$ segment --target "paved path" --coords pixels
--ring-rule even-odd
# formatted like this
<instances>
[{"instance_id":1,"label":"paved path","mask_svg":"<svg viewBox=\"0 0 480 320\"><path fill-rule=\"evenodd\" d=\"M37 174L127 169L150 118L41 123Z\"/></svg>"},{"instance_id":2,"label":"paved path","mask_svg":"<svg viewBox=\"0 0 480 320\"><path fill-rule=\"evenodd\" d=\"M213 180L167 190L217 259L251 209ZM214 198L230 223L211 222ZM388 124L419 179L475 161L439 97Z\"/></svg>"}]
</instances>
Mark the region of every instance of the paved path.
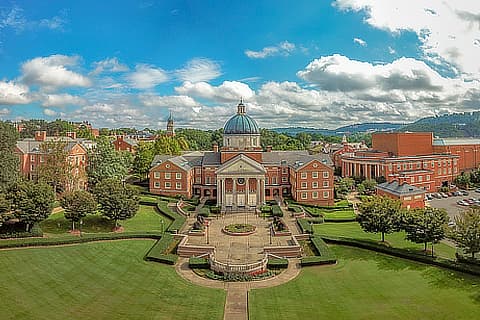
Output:
<instances>
[{"instance_id":1,"label":"paved path","mask_svg":"<svg viewBox=\"0 0 480 320\"><path fill-rule=\"evenodd\" d=\"M175 267L178 274L188 281L194 284L206 287L226 290L227 292L224 310L224 320L244 320L248 319L248 293L251 288L255 289L266 288L281 285L297 277L300 272L300 259L289 259L289 264L288 268L278 275L272 278L258 281L246 282L224 282L207 279L197 275L188 267L188 258L180 258Z\"/></svg>"}]
</instances>

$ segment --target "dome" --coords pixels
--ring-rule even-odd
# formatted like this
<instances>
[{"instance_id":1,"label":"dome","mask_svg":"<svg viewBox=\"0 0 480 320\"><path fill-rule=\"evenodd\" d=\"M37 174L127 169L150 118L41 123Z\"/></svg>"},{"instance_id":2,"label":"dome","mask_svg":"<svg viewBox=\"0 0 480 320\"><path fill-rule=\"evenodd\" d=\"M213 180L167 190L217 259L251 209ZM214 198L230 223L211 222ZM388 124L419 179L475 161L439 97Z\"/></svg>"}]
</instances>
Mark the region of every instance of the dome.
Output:
<instances>
[{"instance_id":1,"label":"dome","mask_svg":"<svg viewBox=\"0 0 480 320\"><path fill-rule=\"evenodd\" d=\"M224 134L260 134L259 128L256 122L249 116L245 114L245 105L241 101L237 108L238 110L236 115L229 119L226 123L224 127Z\"/></svg>"}]
</instances>

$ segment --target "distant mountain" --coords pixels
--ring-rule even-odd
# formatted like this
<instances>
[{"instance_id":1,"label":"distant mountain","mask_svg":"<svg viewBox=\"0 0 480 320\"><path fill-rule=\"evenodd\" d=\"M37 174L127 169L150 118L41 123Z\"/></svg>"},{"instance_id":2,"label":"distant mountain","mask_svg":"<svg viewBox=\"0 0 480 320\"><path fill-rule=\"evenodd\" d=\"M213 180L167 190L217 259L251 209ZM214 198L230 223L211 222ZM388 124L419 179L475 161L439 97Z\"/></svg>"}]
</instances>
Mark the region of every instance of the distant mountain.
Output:
<instances>
[{"instance_id":1,"label":"distant mountain","mask_svg":"<svg viewBox=\"0 0 480 320\"><path fill-rule=\"evenodd\" d=\"M283 133L289 135L294 136L299 133L320 134L328 136L339 136L348 133L348 134L361 133L375 132L382 131L394 131L399 129L405 125L401 124L395 123L390 123L369 123L357 124L340 127L334 130L326 129L309 128L301 127L279 128L274 128L270 130L280 133Z\"/></svg>"},{"instance_id":2,"label":"distant mountain","mask_svg":"<svg viewBox=\"0 0 480 320\"><path fill-rule=\"evenodd\" d=\"M434 136L445 137L480 137L480 112L468 112L464 113L447 114L440 116L423 118L413 123L406 125L399 129L399 131L422 132L434 132Z\"/></svg>"}]
</instances>

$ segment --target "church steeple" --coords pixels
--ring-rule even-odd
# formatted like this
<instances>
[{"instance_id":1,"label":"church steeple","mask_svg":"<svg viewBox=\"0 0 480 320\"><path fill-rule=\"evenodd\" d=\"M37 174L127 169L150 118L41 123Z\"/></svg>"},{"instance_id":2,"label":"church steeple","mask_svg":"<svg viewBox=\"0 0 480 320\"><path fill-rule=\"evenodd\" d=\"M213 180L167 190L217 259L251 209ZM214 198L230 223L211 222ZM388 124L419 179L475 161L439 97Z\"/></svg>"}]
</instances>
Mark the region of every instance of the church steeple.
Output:
<instances>
[{"instance_id":1,"label":"church steeple","mask_svg":"<svg viewBox=\"0 0 480 320\"><path fill-rule=\"evenodd\" d=\"M169 136L175 136L174 127L174 122L172 114L172 112L171 111L167 122L167 128L166 135Z\"/></svg>"},{"instance_id":2,"label":"church steeple","mask_svg":"<svg viewBox=\"0 0 480 320\"><path fill-rule=\"evenodd\" d=\"M246 108L244 104L243 103L243 97L241 97L240 100L240 102L237 107L237 114L243 115L246 114Z\"/></svg>"}]
</instances>

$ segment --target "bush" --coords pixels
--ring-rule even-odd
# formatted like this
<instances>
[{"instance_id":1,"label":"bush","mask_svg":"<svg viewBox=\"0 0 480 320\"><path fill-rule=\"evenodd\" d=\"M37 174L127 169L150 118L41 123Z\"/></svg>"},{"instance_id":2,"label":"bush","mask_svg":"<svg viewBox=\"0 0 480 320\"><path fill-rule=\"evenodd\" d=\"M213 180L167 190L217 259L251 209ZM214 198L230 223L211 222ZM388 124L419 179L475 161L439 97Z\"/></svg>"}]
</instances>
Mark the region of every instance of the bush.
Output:
<instances>
[{"instance_id":1,"label":"bush","mask_svg":"<svg viewBox=\"0 0 480 320\"><path fill-rule=\"evenodd\" d=\"M193 269L209 269L210 265L209 264L209 260L206 258L202 258L190 257L189 260L189 267Z\"/></svg>"},{"instance_id":2,"label":"bush","mask_svg":"<svg viewBox=\"0 0 480 320\"><path fill-rule=\"evenodd\" d=\"M315 217L311 218L306 218L307 221L311 224L320 224L324 223L324 218L322 217Z\"/></svg>"},{"instance_id":3,"label":"bush","mask_svg":"<svg viewBox=\"0 0 480 320\"><path fill-rule=\"evenodd\" d=\"M176 251L176 246L178 245L178 241L174 240L173 236L170 234L164 234L147 253L144 260L152 261L169 264L175 264L178 258L175 254L171 254Z\"/></svg>"},{"instance_id":4,"label":"bush","mask_svg":"<svg viewBox=\"0 0 480 320\"><path fill-rule=\"evenodd\" d=\"M302 257L301 260L301 267L318 265L335 264L336 262L336 258L332 259L328 257L318 256L309 256L307 257Z\"/></svg>"},{"instance_id":5,"label":"bush","mask_svg":"<svg viewBox=\"0 0 480 320\"><path fill-rule=\"evenodd\" d=\"M171 210L167 205L168 203L164 201L161 201L157 203L157 208L160 212L161 213L166 216L173 220L166 230L166 232L174 233L178 233L178 232L182 227L187 219L185 217Z\"/></svg>"},{"instance_id":6,"label":"bush","mask_svg":"<svg viewBox=\"0 0 480 320\"><path fill-rule=\"evenodd\" d=\"M280 207L281 206L276 205L273 205L272 208L272 216L281 217L283 217L283 212Z\"/></svg>"},{"instance_id":7,"label":"bush","mask_svg":"<svg viewBox=\"0 0 480 320\"><path fill-rule=\"evenodd\" d=\"M302 212L302 208L300 206L296 205L289 205L288 208L288 210L293 212L296 213L300 213Z\"/></svg>"},{"instance_id":8,"label":"bush","mask_svg":"<svg viewBox=\"0 0 480 320\"><path fill-rule=\"evenodd\" d=\"M210 208L210 212L213 214L220 214L220 207L215 206Z\"/></svg>"},{"instance_id":9,"label":"bush","mask_svg":"<svg viewBox=\"0 0 480 320\"><path fill-rule=\"evenodd\" d=\"M207 217L210 215L210 209L207 207L205 206L203 207L199 210L198 215L202 216Z\"/></svg>"},{"instance_id":10,"label":"bush","mask_svg":"<svg viewBox=\"0 0 480 320\"><path fill-rule=\"evenodd\" d=\"M302 232L303 233L313 234L313 229L309 222L306 219L300 218L296 220L298 225Z\"/></svg>"},{"instance_id":11,"label":"bush","mask_svg":"<svg viewBox=\"0 0 480 320\"><path fill-rule=\"evenodd\" d=\"M267 268L272 269L283 269L288 268L288 259L287 259L271 258L273 259L268 259Z\"/></svg>"},{"instance_id":12,"label":"bush","mask_svg":"<svg viewBox=\"0 0 480 320\"><path fill-rule=\"evenodd\" d=\"M271 214L272 210L272 207L268 205L265 205L261 207L261 211L262 213Z\"/></svg>"}]
</instances>

